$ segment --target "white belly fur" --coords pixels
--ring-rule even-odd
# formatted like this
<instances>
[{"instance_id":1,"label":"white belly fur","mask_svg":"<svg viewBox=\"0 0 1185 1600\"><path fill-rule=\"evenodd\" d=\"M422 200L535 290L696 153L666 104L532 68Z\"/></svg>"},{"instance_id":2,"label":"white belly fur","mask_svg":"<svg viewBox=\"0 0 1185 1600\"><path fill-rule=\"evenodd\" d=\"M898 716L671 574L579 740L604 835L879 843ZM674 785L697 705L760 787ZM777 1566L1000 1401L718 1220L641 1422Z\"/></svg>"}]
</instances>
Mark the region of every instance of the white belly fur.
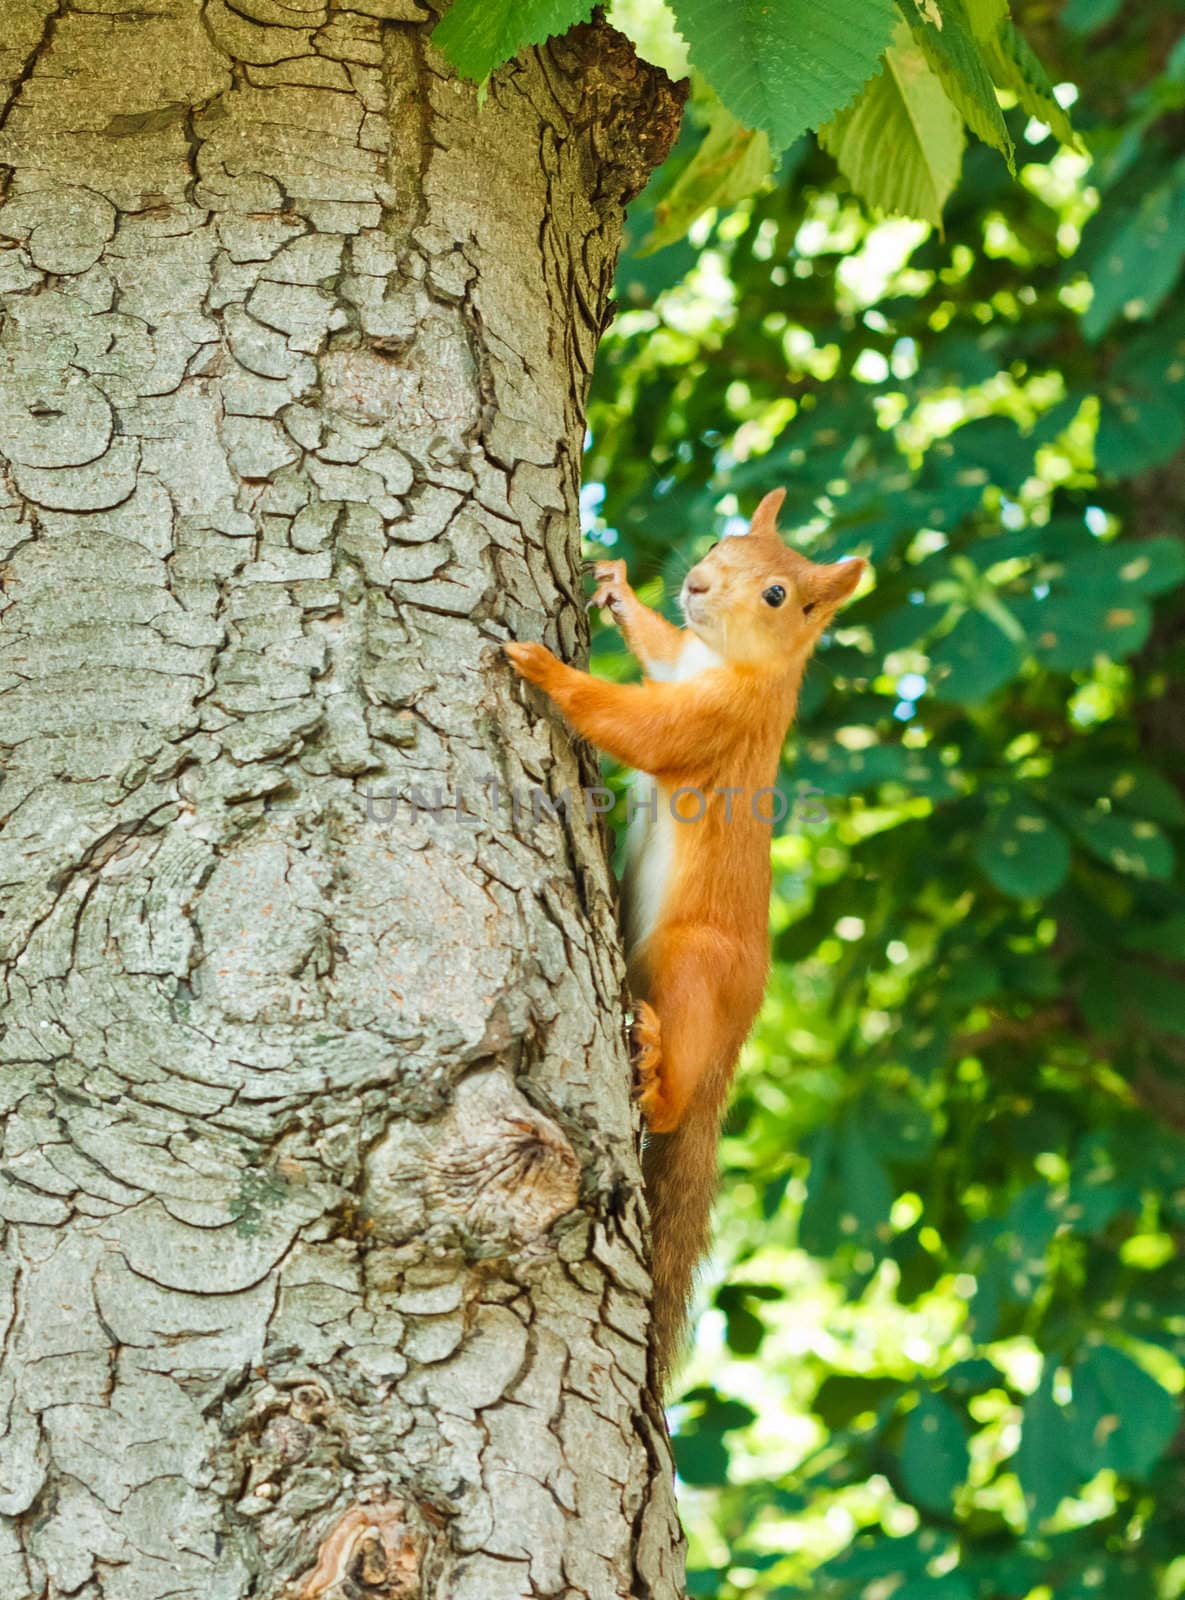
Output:
<instances>
[{"instance_id":1,"label":"white belly fur","mask_svg":"<svg viewBox=\"0 0 1185 1600\"><path fill-rule=\"evenodd\" d=\"M646 942L659 919L675 866L675 827L690 824L677 824L670 814L669 799L652 776L638 771L633 775L634 809L628 825L625 870L627 920L626 945L631 957ZM689 633L681 654L674 663L653 664L647 668L649 677L663 681L684 681L721 664L721 658L693 634Z\"/></svg>"}]
</instances>

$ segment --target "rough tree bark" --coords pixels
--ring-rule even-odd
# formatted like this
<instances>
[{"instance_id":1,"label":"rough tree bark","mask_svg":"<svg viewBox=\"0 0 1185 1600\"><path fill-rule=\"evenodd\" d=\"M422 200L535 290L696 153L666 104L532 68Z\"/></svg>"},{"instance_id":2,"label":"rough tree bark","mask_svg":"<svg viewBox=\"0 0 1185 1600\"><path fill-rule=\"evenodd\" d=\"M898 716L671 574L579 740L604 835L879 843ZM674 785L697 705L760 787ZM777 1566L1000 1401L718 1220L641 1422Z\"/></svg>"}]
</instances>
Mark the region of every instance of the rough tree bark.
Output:
<instances>
[{"instance_id":1,"label":"rough tree bark","mask_svg":"<svg viewBox=\"0 0 1185 1600\"><path fill-rule=\"evenodd\" d=\"M483 106L430 49L428 12L410 0L6 0L0 42L0 763L0 1105L3 1109L0 1430L0 1594L106 1600L449 1596L449 1600L680 1595L682 1563L662 1418L647 1385L647 1273L611 886L595 821L512 810L506 794L571 788L581 759L515 683L496 647L504 636L542 636L570 657L583 645L576 512L583 396L609 293L623 206L674 136L679 95L604 24L586 26L499 73ZM411 816L410 797L437 789L472 813Z\"/></svg>"}]
</instances>

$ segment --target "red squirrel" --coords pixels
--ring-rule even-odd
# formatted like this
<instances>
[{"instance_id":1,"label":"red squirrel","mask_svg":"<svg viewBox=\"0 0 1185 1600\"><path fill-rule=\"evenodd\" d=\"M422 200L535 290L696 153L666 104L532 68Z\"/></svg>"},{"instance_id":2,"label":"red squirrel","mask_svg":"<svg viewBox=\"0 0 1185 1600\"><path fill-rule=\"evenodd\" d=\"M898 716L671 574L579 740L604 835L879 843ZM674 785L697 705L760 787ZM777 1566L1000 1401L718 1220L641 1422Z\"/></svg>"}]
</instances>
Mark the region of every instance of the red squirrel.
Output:
<instances>
[{"instance_id":1,"label":"red squirrel","mask_svg":"<svg viewBox=\"0 0 1185 1600\"><path fill-rule=\"evenodd\" d=\"M786 491L777 489L761 500L746 535L722 539L686 576L679 601L688 627L680 629L637 600L621 560L596 563L594 605L608 609L646 675L641 685L604 682L564 664L538 642L514 642L503 647L519 674L542 688L577 732L645 777L648 803L637 808L630 824L624 899L630 986L637 1003L634 1031L638 1095L649 1128L643 1158L653 1237L654 1336L659 1372L669 1374L683 1334L694 1269L709 1240L711 1207L717 1180L719 1123L740 1052L761 1005L767 980L772 789L807 661L836 610L857 588L866 565L861 558L820 565L783 545L775 521Z\"/></svg>"}]
</instances>

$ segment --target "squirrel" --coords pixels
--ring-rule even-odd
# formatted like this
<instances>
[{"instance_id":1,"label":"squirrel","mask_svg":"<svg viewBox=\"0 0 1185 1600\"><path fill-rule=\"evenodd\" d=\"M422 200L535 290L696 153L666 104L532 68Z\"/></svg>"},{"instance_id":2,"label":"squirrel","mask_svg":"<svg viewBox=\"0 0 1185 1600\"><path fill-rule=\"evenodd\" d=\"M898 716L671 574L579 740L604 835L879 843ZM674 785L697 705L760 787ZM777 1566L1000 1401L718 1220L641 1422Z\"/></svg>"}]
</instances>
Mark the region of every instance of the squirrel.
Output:
<instances>
[{"instance_id":1,"label":"squirrel","mask_svg":"<svg viewBox=\"0 0 1185 1600\"><path fill-rule=\"evenodd\" d=\"M763 497L746 534L720 539L686 576L679 601L687 624L682 630L638 600L620 559L595 563L596 590L589 604L607 609L645 673L642 684L610 684L564 664L539 642L510 642L503 647L519 675L542 688L577 733L636 771L647 794L629 822L624 898L628 976L636 1007L633 1033L638 1097L648 1126L642 1161L652 1226L653 1338L659 1373L665 1382L680 1351L695 1267L710 1239L710 1214L717 1181L719 1124L740 1051L762 1003L769 969L770 824L782 744L794 716L804 668L824 629L862 580L864 559L817 564L783 544L775 522L786 491L777 489Z\"/></svg>"}]
</instances>

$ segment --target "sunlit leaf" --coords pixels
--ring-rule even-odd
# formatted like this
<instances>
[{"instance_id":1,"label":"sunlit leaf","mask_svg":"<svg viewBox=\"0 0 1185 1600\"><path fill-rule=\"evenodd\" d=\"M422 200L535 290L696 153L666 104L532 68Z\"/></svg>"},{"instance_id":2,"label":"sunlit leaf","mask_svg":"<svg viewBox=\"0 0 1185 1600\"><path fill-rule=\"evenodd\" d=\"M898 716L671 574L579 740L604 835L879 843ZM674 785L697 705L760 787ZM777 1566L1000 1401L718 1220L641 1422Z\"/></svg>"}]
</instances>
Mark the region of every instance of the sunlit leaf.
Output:
<instances>
[{"instance_id":1,"label":"sunlit leaf","mask_svg":"<svg viewBox=\"0 0 1185 1600\"><path fill-rule=\"evenodd\" d=\"M902 9L910 28L953 103L968 125L982 140L1000 151L1012 165L1012 144L996 96L995 88L979 42L968 23L959 0L931 0L931 4L918 4L913 0L902 0Z\"/></svg>"},{"instance_id":2,"label":"sunlit leaf","mask_svg":"<svg viewBox=\"0 0 1185 1600\"><path fill-rule=\"evenodd\" d=\"M433 32L432 41L464 76L480 81L526 46L542 43L548 37L565 32L577 22L588 20L594 0L455 0Z\"/></svg>"},{"instance_id":3,"label":"sunlit leaf","mask_svg":"<svg viewBox=\"0 0 1185 1600\"><path fill-rule=\"evenodd\" d=\"M989 37L984 46L985 57L996 83L1015 92L1025 112L1048 125L1056 138L1068 146L1076 143L1073 127L1068 116L1057 100L1045 69L1021 31L1010 22L1005 22L998 33Z\"/></svg>"},{"instance_id":4,"label":"sunlit leaf","mask_svg":"<svg viewBox=\"0 0 1185 1600\"><path fill-rule=\"evenodd\" d=\"M672 8L693 60L737 119L747 127L765 131L775 152L784 148L808 128L817 127L846 105L873 72L891 36L895 13L892 0L830 0L825 8L808 0L737 0L726 6L715 0L673 0Z\"/></svg>"},{"instance_id":5,"label":"sunlit leaf","mask_svg":"<svg viewBox=\"0 0 1185 1600\"><path fill-rule=\"evenodd\" d=\"M879 74L868 83L855 103L818 131L821 144L833 155L852 188L869 204L890 213L940 224L943 206L958 179L964 142L962 121L921 50L910 44L908 33L899 24Z\"/></svg>"},{"instance_id":6,"label":"sunlit leaf","mask_svg":"<svg viewBox=\"0 0 1185 1600\"><path fill-rule=\"evenodd\" d=\"M707 128L692 158L668 192L654 207L654 225L643 246L645 252L655 251L683 237L691 223L709 206L726 207L756 191L771 174L773 166L767 133L747 129L718 101L711 106Z\"/></svg>"}]
</instances>

